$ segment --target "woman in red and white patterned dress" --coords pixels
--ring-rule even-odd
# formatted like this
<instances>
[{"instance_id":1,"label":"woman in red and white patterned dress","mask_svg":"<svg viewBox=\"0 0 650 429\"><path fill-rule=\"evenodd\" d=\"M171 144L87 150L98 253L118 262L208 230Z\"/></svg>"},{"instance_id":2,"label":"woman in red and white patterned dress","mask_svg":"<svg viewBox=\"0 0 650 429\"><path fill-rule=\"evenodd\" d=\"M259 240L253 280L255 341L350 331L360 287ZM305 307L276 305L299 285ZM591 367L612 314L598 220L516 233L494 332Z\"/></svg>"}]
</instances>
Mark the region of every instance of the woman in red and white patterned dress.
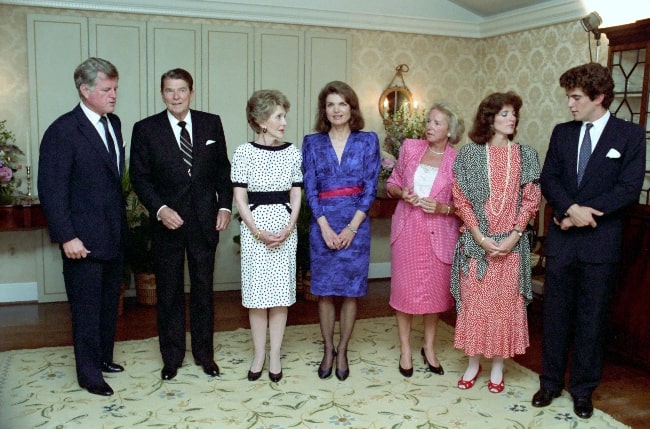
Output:
<instances>
[{"instance_id":1,"label":"woman in red and white patterned dress","mask_svg":"<svg viewBox=\"0 0 650 429\"><path fill-rule=\"evenodd\" d=\"M471 141L460 150L454 165L455 178L453 192L457 214L463 222L452 269L451 289L456 301L457 315L454 346L465 351L469 358L468 367L458 382L459 389L472 388L481 371L480 356L493 360L488 388L490 392L498 393L504 390L503 360L524 353L529 344L526 306L532 298L530 274L530 243L524 231L530 220L536 216L541 198L539 183L540 167L535 149L514 142L522 100L516 93L492 93L482 101L478 108L472 129L468 135Z\"/></svg>"}]
</instances>

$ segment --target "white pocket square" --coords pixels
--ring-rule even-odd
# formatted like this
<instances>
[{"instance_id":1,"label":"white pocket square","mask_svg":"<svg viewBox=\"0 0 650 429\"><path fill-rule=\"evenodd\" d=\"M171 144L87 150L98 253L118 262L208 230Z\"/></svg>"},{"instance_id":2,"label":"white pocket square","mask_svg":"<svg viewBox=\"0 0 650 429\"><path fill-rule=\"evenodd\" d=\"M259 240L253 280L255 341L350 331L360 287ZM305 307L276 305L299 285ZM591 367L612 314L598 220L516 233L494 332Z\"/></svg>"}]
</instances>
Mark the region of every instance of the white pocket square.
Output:
<instances>
[{"instance_id":1,"label":"white pocket square","mask_svg":"<svg viewBox=\"0 0 650 429\"><path fill-rule=\"evenodd\" d=\"M212 144L217 142L214 140L207 140L205 144L207 145L205 146Z\"/></svg>"},{"instance_id":2,"label":"white pocket square","mask_svg":"<svg viewBox=\"0 0 650 429\"><path fill-rule=\"evenodd\" d=\"M612 159L620 158L621 156L620 152L619 152L615 149L611 148L606 155L607 158L614 158Z\"/></svg>"}]
</instances>

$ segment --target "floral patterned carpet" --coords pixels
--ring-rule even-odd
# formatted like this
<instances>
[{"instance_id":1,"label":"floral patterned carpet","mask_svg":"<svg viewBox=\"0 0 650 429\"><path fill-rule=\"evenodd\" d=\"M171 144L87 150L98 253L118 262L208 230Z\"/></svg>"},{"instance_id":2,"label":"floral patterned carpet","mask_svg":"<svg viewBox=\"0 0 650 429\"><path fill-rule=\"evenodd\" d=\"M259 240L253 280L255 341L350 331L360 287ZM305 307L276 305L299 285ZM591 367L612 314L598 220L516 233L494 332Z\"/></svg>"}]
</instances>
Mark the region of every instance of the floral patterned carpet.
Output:
<instances>
[{"instance_id":1,"label":"floral patterned carpet","mask_svg":"<svg viewBox=\"0 0 650 429\"><path fill-rule=\"evenodd\" d=\"M483 362L484 370L473 389L461 391L455 386L466 364L464 355L452 347L452 327L440 322L437 343L439 357L446 371L443 377L426 371L420 359L414 361L415 374L408 380L397 371L399 352L394 317L358 320L349 353L351 375L344 383L334 378L321 380L315 375L323 351L318 325L291 326L287 328L283 350L283 379L278 383L271 383L266 375L253 383L246 379L252 353L250 333L245 329L216 333L216 360L222 371L221 377L210 378L192 361L190 353L175 379L163 383L160 378L161 361L156 338L116 343L115 361L127 367L124 373L107 375L106 379L116 392L114 396L106 398L86 393L76 382L72 347L60 347L0 352L0 429L42 428L442 428L454 429L555 428L627 428L598 409L590 420L579 419L572 413L572 402L566 391L548 407L540 409L531 407L530 400L539 385L536 374L511 361L507 361L505 373L506 388L500 395L487 391L490 362ZM422 319L415 317L412 342L415 347L420 345ZM418 346L413 355L420 357Z\"/></svg>"}]
</instances>

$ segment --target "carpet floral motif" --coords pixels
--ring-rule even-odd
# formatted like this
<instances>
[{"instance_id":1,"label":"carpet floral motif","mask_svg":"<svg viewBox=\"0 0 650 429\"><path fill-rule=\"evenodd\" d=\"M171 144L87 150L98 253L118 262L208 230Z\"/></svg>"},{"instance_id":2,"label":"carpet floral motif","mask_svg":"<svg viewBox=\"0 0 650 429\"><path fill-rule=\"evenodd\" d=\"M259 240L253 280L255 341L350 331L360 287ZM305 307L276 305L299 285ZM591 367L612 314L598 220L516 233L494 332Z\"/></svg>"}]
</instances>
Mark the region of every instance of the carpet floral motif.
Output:
<instances>
[{"instance_id":1,"label":"carpet floral motif","mask_svg":"<svg viewBox=\"0 0 650 429\"><path fill-rule=\"evenodd\" d=\"M0 428L246 428L367 428L495 429L514 428L627 428L598 409L590 420L579 419L572 413L572 402L566 391L548 407L540 409L531 407L530 400L538 385L538 378L535 373L511 361L507 361L505 371L506 389L500 394L490 393L487 388L489 370L482 373L473 389L462 391L455 385L466 364L465 356L453 347L453 328L441 322L436 340L438 355L445 369L445 375L439 376L426 371L420 360L414 360L414 376L406 380L397 370L399 351L394 317L358 320L348 355L352 375L343 383L334 378L320 380L316 373L322 354L320 331L317 325L291 326L287 328L283 350L283 379L278 383L271 383L266 374L256 382L248 382L246 377L252 355L250 332L245 329L215 333L215 358L222 371L221 377L209 378L191 359L191 352L174 380L163 382L160 378L161 363L157 338L116 343L114 360L126 367L125 373L106 375L106 379L115 391L115 395L107 398L91 395L78 386L75 375L74 357L72 347L60 347L0 352ZM418 345L423 331L417 317L414 321L413 344ZM414 358L420 354L414 349Z\"/></svg>"}]
</instances>

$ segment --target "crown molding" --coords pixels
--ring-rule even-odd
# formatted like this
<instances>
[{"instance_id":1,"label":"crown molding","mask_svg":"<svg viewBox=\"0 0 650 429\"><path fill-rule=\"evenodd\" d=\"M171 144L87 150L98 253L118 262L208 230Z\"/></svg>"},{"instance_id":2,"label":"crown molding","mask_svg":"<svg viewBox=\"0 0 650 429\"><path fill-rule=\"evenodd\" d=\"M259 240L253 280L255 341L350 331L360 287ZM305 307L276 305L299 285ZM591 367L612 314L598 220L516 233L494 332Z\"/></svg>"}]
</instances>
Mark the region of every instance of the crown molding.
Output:
<instances>
[{"instance_id":1,"label":"crown molding","mask_svg":"<svg viewBox=\"0 0 650 429\"><path fill-rule=\"evenodd\" d=\"M398 32L470 38L478 38L489 37L567 21L573 19L580 19L586 12L575 0L559 0L550 6L533 6L511 13L502 14L488 19L477 18L477 22L438 19L431 17L394 16L371 12L363 14L324 10L306 7L302 8L246 4L212 0L103 0L94 1L25 0L0 0L0 4L80 10L218 19L241 21L261 22Z\"/></svg>"},{"instance_id":2,"label":"crown molding","mask_svg":"<svg viewBox=\"0 0 650 429\"><path fill-rule=\"evenodd\" d=\"M577 24L580 19L586 15L586 10L580 2L568 0L564 0L549 4L524 8L514 12L501 14L485 20L481 25L481 37L489 37L547 26L575 20Z\"/></svg>"}]
</instances>

